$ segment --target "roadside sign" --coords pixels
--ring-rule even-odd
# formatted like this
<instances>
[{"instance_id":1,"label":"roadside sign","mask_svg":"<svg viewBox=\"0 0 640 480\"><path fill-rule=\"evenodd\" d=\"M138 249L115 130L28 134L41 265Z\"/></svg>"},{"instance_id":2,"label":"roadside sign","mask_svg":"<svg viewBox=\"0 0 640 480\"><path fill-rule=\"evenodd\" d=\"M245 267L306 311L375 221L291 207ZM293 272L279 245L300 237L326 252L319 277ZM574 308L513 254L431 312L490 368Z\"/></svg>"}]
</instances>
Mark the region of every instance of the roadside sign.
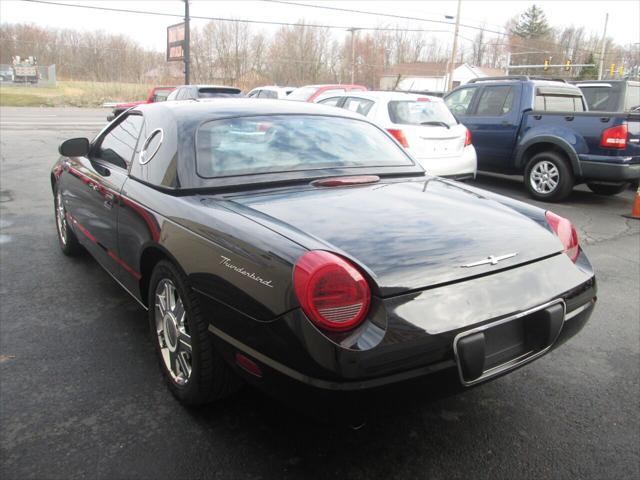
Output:
<instances>
[{"instance_id":1,"label":"roadside sign","mask_svg":"<svg viewBox=\"0 0 640 480\"><path fill-rule=\"evenodd\" d=\"M167 61L184 61L185 30L185 23L180 23L173 25L167 27Z\"/></svg>"}]
</instances>

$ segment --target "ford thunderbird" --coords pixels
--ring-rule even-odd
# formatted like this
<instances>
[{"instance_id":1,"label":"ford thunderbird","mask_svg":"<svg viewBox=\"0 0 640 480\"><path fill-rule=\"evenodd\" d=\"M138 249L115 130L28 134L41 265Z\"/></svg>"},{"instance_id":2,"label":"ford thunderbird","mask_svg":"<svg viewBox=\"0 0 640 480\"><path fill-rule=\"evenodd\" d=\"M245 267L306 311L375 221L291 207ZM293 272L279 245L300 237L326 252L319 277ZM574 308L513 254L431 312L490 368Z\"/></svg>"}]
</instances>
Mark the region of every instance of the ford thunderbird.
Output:
<instances>
[{"instance_id":1,"label":"ford thunderbird","mask_svg":"<svg viewBox=\"0 0 640 480\"><path fill-rule=\"evenodd\" d=\"M273 100L219 99L208 101L165 102L134 107L110 123L93 139L75 138L62 142L51 176L58 241L63 253L70 256L85 250L146 310L160 366L171 392L186 405L202 404L228 395L244 382L283 394L298 389L332 395L342 392L368 392L377 387L392 388L405 380L446 374L462 389L494 379L539 358L577 333L587 321L596 303L596 278L570 221L554 213L467 185L429 175L389 133L354 113L320 105Z\"/></svg>"}]
</instances>

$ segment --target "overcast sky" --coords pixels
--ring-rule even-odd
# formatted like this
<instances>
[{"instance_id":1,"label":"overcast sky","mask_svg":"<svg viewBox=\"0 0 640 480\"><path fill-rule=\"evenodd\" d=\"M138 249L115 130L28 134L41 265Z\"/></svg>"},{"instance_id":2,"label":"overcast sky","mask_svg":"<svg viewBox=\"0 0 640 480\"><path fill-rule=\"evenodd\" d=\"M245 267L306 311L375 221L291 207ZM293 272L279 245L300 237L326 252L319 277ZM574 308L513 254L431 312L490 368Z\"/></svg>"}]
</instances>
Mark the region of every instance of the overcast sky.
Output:
<instances>
[{"instance_id":1,"label":"overcast sky","mask_svg":"<svg viewBox=\"0 0 640 480\"><path fill-rule=\"evenodd\" d=\"M546 0L534 2L523 0L462 0L461 23L499 30L509 18L522 12L533 3L543 8L552 26L584 26L586 30L602 34L605 13L609 13L608 35L621 44L640 43L640 0ZM166 26L181 21L177 18L111 12L27 2L16 0L0 0L0 21L12 23L25 22L46 26L83 30L102 29L110 32L126 34L148 48L164 50L166 40ZM348 27L375 26L382 22L395 23L446 32L434 33L445 42L450 42L453 30L452 25L389 18L253 0L215 1L190 1L192 15L244 19L294 22L304 18L307 22ZM446 21L445 15L456 15L456 0L421 1L382 0L353 1L294 0L302 3L394 14ZM183 2L175 0L156 1L121 1L107 0L99 1L53 0L58 2L161 12L182 15L184 11ZM461 27L461 37L473 38L478 31ZM252 28L270 33L277 27L255 24ZM338 39L345 34L343 29L334 29L335 34ZM201 25L205 20L194 20L194 24Z\"/></svg>"}]
</instances>

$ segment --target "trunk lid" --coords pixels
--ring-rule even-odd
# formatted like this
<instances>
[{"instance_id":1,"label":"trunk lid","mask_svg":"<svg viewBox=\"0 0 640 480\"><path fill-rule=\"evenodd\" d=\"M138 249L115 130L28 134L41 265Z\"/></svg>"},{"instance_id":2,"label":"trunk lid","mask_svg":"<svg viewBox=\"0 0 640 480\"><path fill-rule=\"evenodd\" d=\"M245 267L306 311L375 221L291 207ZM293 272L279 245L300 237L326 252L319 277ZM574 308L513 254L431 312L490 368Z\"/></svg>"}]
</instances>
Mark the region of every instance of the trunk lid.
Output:
<instances>
[{"instance_id":1,"label":"trunk lid","mask_svg":"<svg viewBox=\"0 0 640 480\"><path fill-rule=\"evenodd\" d=\"M527 216L498 202L439 179L427 177L423 180L391 181L363 186L321 188L311 187L229 196L229 207L304 246L309 249L324 249L344 255L359 264L376 282L382 297L462 280L535 260L562 251L562 245L555 235ZM513 253L517 254L494 265L463 266L486 259L490 255L498 257Z\"/></svg>"},{"instance_id":2,"label":"trunk lid","mask_svg":"<svg viewBox=\"0 0 640 480\"><path fill-rule=\"evenodd\" d=\"M447 128L443 126L428 126L404 125L400 126L404 133L409 146L408 150L415 158L419 159L440 158L460 156L463 152L466 135L466 128L462 125L458 124Z\"/></svg>"}]
</instances>

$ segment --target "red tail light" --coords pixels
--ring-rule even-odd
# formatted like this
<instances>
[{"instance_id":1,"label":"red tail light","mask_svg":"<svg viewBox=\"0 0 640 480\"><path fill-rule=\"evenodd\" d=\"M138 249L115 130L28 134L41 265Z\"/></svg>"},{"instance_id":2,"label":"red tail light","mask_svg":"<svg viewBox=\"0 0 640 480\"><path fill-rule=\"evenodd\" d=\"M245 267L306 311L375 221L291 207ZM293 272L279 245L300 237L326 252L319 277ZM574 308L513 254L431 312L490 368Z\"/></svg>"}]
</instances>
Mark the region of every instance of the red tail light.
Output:
<instances>
[{"instance_id":1,"label":"red tail light","mask_svg":"<svg viewBox=\"0 0 640 480\"><path fill-rule=\"evenodd\" d=\"M310 319L323 329L335 331L343 331L351 329L360 323L365 317L369 308L371 297L370 289L363 275L352 265L344 259L332 253L317 250L303 254L297 262L294 269L294 289L303 310Z\"/></svg>"},{"instance_id":2,"label":"red tail light","mask_svg":"<svg viewBox=\"0 0 640 480\"><path fill-rule=\"evenodd\" d=\"M569 220L548 210L545 214L548 223L554 232L561 241L564 246L564 251L575 264L575 262L579 253L579 242L576 229Z\"/></svg>"},{"instance_id":3,"label":"red tail light","mask_svg":"<svg viewBox=\"0 0 640 480\"><path fill-rule=\"evenodd\" d=\"M623 124L618 126L609 128L603 131L601 138L600 146L606 148L624 149L627 145L627 141L628 131L627 124Z\"/></svg>"},{"instance_id":4,"label":"red tail light","mask_svg":"<svg viewBox=\"0 0 640 480\"><path fill-rule=\"evenodd\" d=\"M405 135L404 134L402 130L398 129L387 129L388 132L405 148L409 148L409 145Z\"/></svg>"},{"instance_id":5,"label":"red tail light","mask_svg":"<svg viewBox=\"0 0 640 480\"><path fill-rule=\"evenodd\" d=\"M464 147L471 145L472 143L472 136L471 132L467 127L466 131Z\"/></svg>"}]
</instances>

